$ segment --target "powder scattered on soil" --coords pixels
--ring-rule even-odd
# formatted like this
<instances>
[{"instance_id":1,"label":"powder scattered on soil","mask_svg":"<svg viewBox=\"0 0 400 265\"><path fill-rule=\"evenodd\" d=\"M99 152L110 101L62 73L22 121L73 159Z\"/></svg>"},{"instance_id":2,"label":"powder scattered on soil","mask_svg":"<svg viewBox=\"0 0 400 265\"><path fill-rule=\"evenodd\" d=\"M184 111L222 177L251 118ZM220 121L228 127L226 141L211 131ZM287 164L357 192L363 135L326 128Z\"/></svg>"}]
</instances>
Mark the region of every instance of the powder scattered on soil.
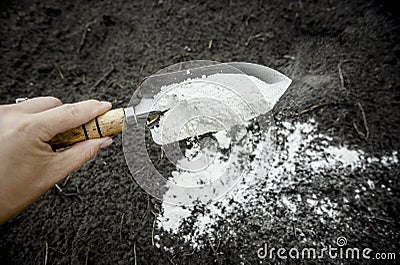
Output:
<instances>
[{"instance_id":1,"label":"powder scattered on soil","mask_svg":"<svg viewBox=\"0 0 400 265\"><path fill-rule=\"evenodd\" d=\"M264 133L259 135L250 133L246 135L247 141L242 141L243 145L234 147L251 151L255 158L245 166L249 170L231 191L218 201L187 207L172 206L166 203L162 203L162 211L157 218L157 226L162 237L163 231L178 235L194 248L202 248L207 242L204 238L213 237L218 231L222 222L226 225L240 223L243 216L260 216L260 226L272 226L274 217L271 213L277 208L287 209L292 218L296 220L296 215L305 212L322 223L339 223L341 216L338 204L327 197L321 197L314 194L310 196L297 194L287 195L278 192L305 180L297 177L299 171L306 172L309 178L323 178L325 174L337 174L343 177L350 177L353 172L366 170L371 162L381 163L382 166L389 167L398 162L398 155L395 151L391 156L373 157L366 154L361 150L353 150L346 146L338 146L334 144L332 137L317 132L317 124L312 118L308 122L302 123L283 122L275 127L280 151L269 162L260 151L271 143L267 140L272 137ZM173 173L173 181L179 182L185 180L190 174L178 170ZM229 142L222 133L218 133L216 138L225 149ZM204 171L202 177L211 180L216 169ZM157 235L158 242L157 247L163 245L165 250L173 251L173 247L164 245L162 239ZM276 201L264 195L273 192L279 197ZM369 179L365 185L373 189L375 184ZM232 229L229 233L234 238L236 230ZM343 202L349 201L347 197L342 197ZM361 197L356 190L356 199ZM223 170L221 163L216 166ZM254 142L258 142L257 146L253 146Z\"/></svg>"}]
</instances>

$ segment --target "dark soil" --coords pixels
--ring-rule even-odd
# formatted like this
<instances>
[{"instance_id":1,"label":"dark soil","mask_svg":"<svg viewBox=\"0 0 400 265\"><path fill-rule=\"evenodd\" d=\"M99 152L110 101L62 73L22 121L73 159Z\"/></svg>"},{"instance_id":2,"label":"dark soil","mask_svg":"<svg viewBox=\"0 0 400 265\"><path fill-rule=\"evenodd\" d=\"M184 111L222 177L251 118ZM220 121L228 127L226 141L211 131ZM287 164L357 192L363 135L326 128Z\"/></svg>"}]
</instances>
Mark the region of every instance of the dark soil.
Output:
<instances>
[{"instance_id":1,"label":"dark soil","mask_svg":"<svg viewBox=\"0 0 400 265\"><path fill-rule=\"evenodd\" d=\"M258 63L277 69L293 79L293 83L275 109L276 120L291 120L314 116L321 131L334 137L335 141L359 148L372 155L388 154L400 148L400 40L398 14L391 2L369 1L261 1L174 1L170 0L148 1L3 1L0 5L0 104L12 103L16 97L57 96L65 103L94 98L111 101L116 108L127 105L135 89L143 78L170 64L187 60L200 59L223 61L242 61ZM47 264L135 264L135 255L138 264L176 264L239 263L244 257L248 257L244 264L254 264L257 260L256 251L267 240L283 245L289 245L296 240L289 230L285 215L277 210L276 215L281 222L271 229L257 229L251 234L238 233L240 237L221 244L217 256L210 247L193 252L178 238L169 238L168 245L182 245L182 251L171 254L152 245L153 212L158 212L159 202L147 195L132 179L125 163L120 135L115 137L113 146L100 152L95 159L60 183L63 193L54 188L21 214L0 227L0 264L44 264L47 244ZM375 197L358 203L351 203L344 208L349 226L334 227L298 222L297 226L309 228L317 239L333 239L340 235L346 236L354 245L397 252L400 259L400 235L399 231L400 199L399 166L391 171L376 168L367 175L355 175L341 183L330 180L330 176L323 176L327 179L309 187L334 199L339 189L346 192L369 178L390 188L391 192L376 191ZM353 123L364 133L365 129L358 101L364 109L370 134L366 141L355 131ZM114 71L98 82L114 66ZM377 219L368 219L372 211Z\"/></svg>"}]
</instances>

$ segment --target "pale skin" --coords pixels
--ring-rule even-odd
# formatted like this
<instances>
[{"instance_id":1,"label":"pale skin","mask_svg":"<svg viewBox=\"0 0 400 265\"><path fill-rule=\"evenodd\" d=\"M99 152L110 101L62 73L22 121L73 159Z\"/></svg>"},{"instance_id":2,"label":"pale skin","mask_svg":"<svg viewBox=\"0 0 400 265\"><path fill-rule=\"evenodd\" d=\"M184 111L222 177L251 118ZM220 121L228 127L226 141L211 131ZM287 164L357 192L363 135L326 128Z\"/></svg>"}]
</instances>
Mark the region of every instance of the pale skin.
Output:
<instances>
[{"instance_id":1,"label":"pale skin","mask_svg":"<svg viewBox=\"0 0 400 265\"><path fill-rule=\"evenodd\" d=\"M34 202L48 190L72 172L94 158L99 149L110 145L113 141L108 137L84 141L76 144L64 150L55 152L47 142L57 134L79 126L102 114L111 109L111 103L94 100L90 100L72 104L63 104L59 99L52 97L42 97L30 99L20 104L0 105L0 225L19 213L25 208Z\"/></svg>"}]
</instances>

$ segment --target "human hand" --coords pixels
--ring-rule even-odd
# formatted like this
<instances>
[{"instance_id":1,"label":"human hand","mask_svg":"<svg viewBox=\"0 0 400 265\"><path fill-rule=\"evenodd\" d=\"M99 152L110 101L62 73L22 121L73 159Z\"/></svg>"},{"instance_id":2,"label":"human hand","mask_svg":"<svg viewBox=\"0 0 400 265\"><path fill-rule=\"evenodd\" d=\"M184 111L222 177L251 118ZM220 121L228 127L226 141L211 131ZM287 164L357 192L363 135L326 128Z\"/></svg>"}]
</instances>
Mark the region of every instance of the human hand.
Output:
<instances>
[{"instance_id":1,"label":"human hand","mask_svg":"<svg viewBox=\"0 0 400 265\"><path fill-rule=\"evenodd\" d=\"M35 201L49 189L73 171L79 168L94 157L99 149L110 145L113 141L108 137L84 141L76 144L60 152L54 152L47 142L57 134L79 126L111 109L111 103L92 100L85 101L73 104L64 104L58 99L51 97L40 97L31 99L19 104L5 105L0 106L0 224L5 222Z\"/></svg>"}]
</instances>

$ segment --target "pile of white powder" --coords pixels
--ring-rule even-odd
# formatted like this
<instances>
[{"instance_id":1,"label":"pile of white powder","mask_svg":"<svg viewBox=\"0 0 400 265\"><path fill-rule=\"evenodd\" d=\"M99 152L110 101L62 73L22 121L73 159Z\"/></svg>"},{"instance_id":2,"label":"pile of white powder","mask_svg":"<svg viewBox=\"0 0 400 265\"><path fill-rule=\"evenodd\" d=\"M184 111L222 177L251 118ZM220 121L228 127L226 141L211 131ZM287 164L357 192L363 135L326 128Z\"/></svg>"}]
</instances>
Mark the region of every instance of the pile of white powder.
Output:
<instances>
[{"instance_id":1,"label":"pile of white powder","mask_svg":"<svg viewBox=\"0 0 400 265\"><path fill-rule=\"evenodd\" d=\"M194 136L217 131L224 130L229 131L230 127L252 119L271 110L276 103L286 90L290 84L291 80L287 78L277 83L272 83L265 82L256 77L243 74L224 74L220 73L207 76L191 79L175 84L164 86L158 94L154 96L154 104L156 109L163 110L168 110L161 118L158 126L152 129L153 140L160 145L185 139Z\"/></svg>"},{"instance_id":2,"label":"pile of white powder","mask_svg":"<svg viewBox=\"0 0 400 265\"><path fill-rule=\"evenodd\" d=\"M367 168L370 162L374 161L389 167L398 163L398 155L395 151L391 156L375 157L368 156L361 150L352 150L345 146L337 146L332 143L332 138L318 132L316 122L312 119L304 123L294 123L284 122L277 127L276 135L279 140L279 151L270 161L263 156L266 146L270 146L270 135L256 136L247 132L247 140L242 142L244 146L237 146L232 148L239 148L246 152L251 149L255 158L248 164L244 166L250 170L229 193L218 201L202 205L202 213L195 211L196 207L185 207L173 206L167 203L162 203L162 210L157 219L157 226L161 235L165 232L178 235L194 248L200 248L209 244L201 239L212 235L217 231L219 222L240 222L240 217L237 213L239 208L241 215L245 214L254 215L259 211L264 216L270 216L270 218L260 218L264 223L258 224L266 227L270 226L274 218L270 212L274 212L276 207L284 207L294 215L299 211L305 211L303 202L314 214L314 218L323 223L328 222L340 222L339 218L340 212L336 203L331 201L328 197L321 197L315 194L304 197L304 195L279 195L279 191L299 183L298 171L306 171L311 180L313 176L322 177L333 171L340 175L348 176L351 172ZM178 170L173 173L173 179L178 182L191 175ZM274 204L262 195L272 191L281 198ZM204 178L210 178L214 170L202 172ZM368 179L366 186L370 188L375 188L372 181ZM181 229L188 219L191 224L189 228ZM228 140L220 136L219 140L224 146ZM360 199L359 191L355 190L355 199ZM163 246L166 250L173 251L172 246ZM255 138L259 140L257 146L253 146ZM350 198L342 197L345 203ZM218 165L216 165L215 172L219 172ZM235 231L231 231L231 235L235 237ZM156 240L161 238L156 234ZM159 242L155 245L160 246Z\"/></svg>"}]
</instances>

